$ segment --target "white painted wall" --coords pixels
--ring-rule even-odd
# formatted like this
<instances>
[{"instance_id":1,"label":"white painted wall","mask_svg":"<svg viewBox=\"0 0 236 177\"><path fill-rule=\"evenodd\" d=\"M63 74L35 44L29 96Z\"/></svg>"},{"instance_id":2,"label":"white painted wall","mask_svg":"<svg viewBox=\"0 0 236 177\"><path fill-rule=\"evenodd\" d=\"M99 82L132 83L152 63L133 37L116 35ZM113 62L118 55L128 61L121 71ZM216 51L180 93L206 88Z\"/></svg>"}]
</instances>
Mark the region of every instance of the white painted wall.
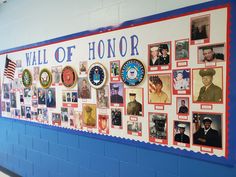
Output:
<instances>
[{"instance_id":1,"label":"white painted wall","mask_svg":"<svg viewBox=\"0 0 236 177\"><path fill-rule=\"evenodd\" d=\"M6 49L46 40L86 30L94 29L101 27L118 24L128 20L132 20L138 18L155 14L183 7L209 1L211 0L7 0L7 3L0 5L0 50Z\"/></svg>"}]
</instances>

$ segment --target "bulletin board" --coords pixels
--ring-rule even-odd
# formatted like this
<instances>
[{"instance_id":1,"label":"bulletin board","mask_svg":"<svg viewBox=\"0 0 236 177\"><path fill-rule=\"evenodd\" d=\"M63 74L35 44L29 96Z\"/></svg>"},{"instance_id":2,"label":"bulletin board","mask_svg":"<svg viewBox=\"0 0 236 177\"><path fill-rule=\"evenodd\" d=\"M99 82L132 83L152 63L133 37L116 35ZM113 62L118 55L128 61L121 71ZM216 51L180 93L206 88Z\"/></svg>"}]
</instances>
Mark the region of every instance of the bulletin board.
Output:
<instances>
[{"instance_id":1,"label":"bulletin board","mask_svg":"<svg viewBox=\"0 0 236 177\"><path fill-rule=\"evenodd\" d=\"M1 51L0 59L6 63L1 69L1 111L2 117L37 123L43 126L57 127L62 131L71 130L75 133L80 133L119 142L165 151L227 164L231 160L229 154L229 90L229 35L230 25L229 20L230 4L209 3L210 8L201 8L197 11L187 12L187 10L172 12L176 15L153 16L122 24L118 27L110 27L98 29L90 32L83 32L12 49Z\"/></svg>"}]
</instances>

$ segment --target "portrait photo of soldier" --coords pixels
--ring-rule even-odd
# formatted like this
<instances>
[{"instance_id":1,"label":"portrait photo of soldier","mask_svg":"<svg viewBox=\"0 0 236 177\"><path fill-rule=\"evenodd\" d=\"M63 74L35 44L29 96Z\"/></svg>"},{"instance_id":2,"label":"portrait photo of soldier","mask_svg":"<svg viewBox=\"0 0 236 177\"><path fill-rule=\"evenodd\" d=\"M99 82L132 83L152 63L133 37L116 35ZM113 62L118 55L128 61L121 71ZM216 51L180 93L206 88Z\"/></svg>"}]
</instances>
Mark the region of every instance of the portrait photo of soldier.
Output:
<instances>
[{"instance_id":1,"label":"portrait photo of soldier","mask_svg":"<svg viewBox=\"0 0 236 177\"><path fill-rule=\"evenodd\" d=\"M6 102L6 112L10 112L10 102Z\"/></svg>"},{"instance_id":2,"label":"portrait photo of soldier","mask_svg":"<svg viewBox=\"0 0 236 177\"><path fill-rule=\"evenodd\" d=\"M205 40L209 38L210 34L210 15L204 15L206 16L195 17L191 19L191 41L198 40Z\"/></svg>"},{"instance_id":3,"label":"portrait photo of soldier","mask_svg":"<svg viewBox=\"0 0 236 177\"><path fill-rule=\"evenodd\" d=\"M133 134L139 136L142 134L142 126L141 122L135 121L127 121L127 128L128 134Z\"/></svg>"},{"instance_id":4,"label":"portrait photo of soldier","mask_svg":"<svg viewBox=\"0 0 236 177\"><path fill-rule=\"evenodd\" d=\"M87 74L87 61L80 61L79 64L79 73L82 74Z\"/></svg>"},{"instance_id":5,"label":"portrait photo of soldier","mask_svg":"<svg viewBox=\"0 0 236 177\"><path fill-rule=\"evenodd\" d=\"M143 108L143 90L142 88L128 89L127 87L126 92L126 114L129 115L139 116L143 116L144 111Z\"/></svg>"},{"instance_id":6,"label":"portrait photo of soldier","mask_svg":"<svg viewBox=\"0 0 236 177\"><path fill-rule=\"evenodd\" d=\"M24 116L28 119L31 119L31 107L26 106L28 107L24 108L26 109L26 116Z\"/></svg>"},{"instance_id":7,"label":"portrait photo of soldier","mask_svg":"<svg viewBox=\"0 0 236 177\"><path fill-rule=\"evenodd\" d=\"M111 108L111 118L112 126L117 126L121 127L122 125L122 112L121 108Z\"/></svg>"},{"instance_id":8,"label":"portrait photo of soldier","mask_svg":"<svg viewBox=\"0 0 236 177\"><path fill-rule=\"evenodd\" d=\"M58 84L62 84L61 76L62 70L62 66L53 66L51 67L52 79L52 85Z\"/></svg>"},{"instance_id":9,"label":"portrait photo of soldier","mask_svg":"<svg viewBox=\"0 0 236 177\"><path fill-rule=\"evenodd\" d=\"M124 87L123 83L110 83L110 100L112 104L121 104L121 106L124 102L123 97L124 91Z\"/></svg>"},{"instance_id":10,"label":"portrait photo of soldier","mask_svg":"<svg viewBox=\"0 0 236 177\"><path fill-rule=\"evenodd\" d=\"M66 95L67 95L66 100L67 102L71 102L71 92L67 92Z\"/></svg>"},{"instance_id":11,"label":"portrait photo of soldier","mask_svg":"<svg viewBox=\"0 0 236 177\"><path fill-rule=\"evenodd\" d=\"M68 122L69 118L68 108L62 107L61 108L61 121L64 122Z\"/></svg>"},{"instance_id":12,"label":"portrait photo of soldier","mask_svg":"<svg viewBox=\"0 0 236 177\"><path fill-rule=\"evenodd\" d=\"M149 137L150 141L155 141L155 139L161 139L166 140L167 138L167 114L163 113L149 113Z\"/></svg>"},{"instance_id":13,"label":"portrait photo of soldier","mask_svg":"<svg viewBox=\"0 0 236 177\"><path fill-rule=\"evenodd\" d=\"M32 98L37 98L38 94L38 92L36 84L32 84Z\"/></svg>"},{"instance_id":14,"label":"portrait photo of soldier","mask_svg":"<svg viewBox=\"0 0 236 177\"><path fill-rule=\"evenodd\" d=\"M111 61L110 64L110 69L111 77L116 77L120 75L120 61Z\"/></svg>"},{"instance_id":15,"label":"portrait photo of soldier","mask_svg":"<svg viewBox=\"0 0 236 177\"><path fill-rule=\"evenodd\" d=\"M173 70L173 92L174 94L178 94L180 92L181 94L185 93L186 94L190 93L190 70L188 69L185 69L181 70Z\"/></svg>"},{"instance_id":16,"label":"portrait photo of soldier","mask_svg":"<svg viewBox=\"0 0 236 177\"><path fill-rule=\"evenodd\" d=\"M39 81L39 67L34 67L33 70L33 76L34 80L32 81Z\"/></svg>"},{"instance_id":17,"label":"portrait photo of soldier","mask_svg":"<svg viewBox=\"0 0 236 177\"><path fill-rule=\"evenodd\" d=\"M207 146L219 148L222 148L222 130L221 125L222 119L222 115L220 114L198 113L194 113L193 116L193 144L196 145Z\"/></svg>"},{"instance_id":18,"label":"portrait photo of soldier","mask_svg":"<svg viewBox=\"0 0 236 177\"><path fill-rule=\"evenodd\" d=\"M100 133L104 133L108 134L109 132L109 124L108 126L109 120L108 122L109 116L107 115L98 115L98 128Z\"/></svg>"},{"instance_id":19,"label":"portrait photo of soldier","mask_svg":"<svg viewBox=\"0 0 236 177\"><path fill-rule=\"evenodd\" d=\"M73 103L77 103L78 101L78 96L77 92L72 92L72 101Z\"/></svg>"},{"instance_id":20,"label":"portrait photo of soldier","mask_svg":"<svg viewBox=\"0 0 236 177\"><path fill-rule=\"evenodd\" d=\"M1 103L1 110L0 111L5 112L6 110L6 104L3 100Z\"/></svg>"},{"instance_id":21,"label":"portrait photo of soldier","mask_svg":"<svg viewBox=\"0 0 236 177\"><path fill-rule=\"evenodd\" d=\"M10 92L9 84L3 84L3 98L5 99L9 99L10 97L10 95L9 90Z\"/></svg>"},{"instance_id":22,"label":"portrait photo of soldier","mask_svg":"<svg viewBox=\"0 0 236 177\"><path fill-rule=\"evenodd\" d=\"M187 97L177 97L176 101L177 103L177 108L176 106L177 110L177 114L184 114L188 115L189 113L189 98Z\"/></svg>"},{"instance_id":23,"label":"portrait photo of soldier","mask_svg":"<svg viewBox=\"0 0 236 177\"><path fill-rule=\"evenodd\" d=\"M162 74L156 75L156 74L154 75L149 75L148 78L148 99L150 104L170 104L171 102L171 81L170 74Z\"/></svg>"},{"instance_id":24,"label":"portrait photo of soldier","mask_svg":"<svg viewBox=\"0 0 236 177\"><path fill-rule=\"evenodd\" d=\"M21 106L21 117L25 117L25 106Z\"/></svg>"},{"instance_id":25,"label":"portrait photo of soldier","mask_svg":"<svg viewBox=\"0 0 236 177\"><path fill-rule=\"evenodd\" d=\"M24 97L27 98L31 98L32 97L32 93L31 88L24 88Z\"/></svg>"},{"instance_id":26,"label":"portrait photo of soldier","mask_svg":"<svg viewBox=\"0 0 236 177\"><path fill-rule=\"evenodd\" d=\"M177 142L188 144L190 144L190 123L188 122L178 121L174 121L174 141Z\"/></svg>"},{"instance_id":27,"label":"portrait photo of soldier","mask_svg":"<svg viewBox=\"0 0 236 177\"><path fill-rule=\"evenodd\" d=\"M14 93L10 93L10 98L11 108L16 108L17 106L16 93L12 92Z\"/></svg>"},{"instance_id":28,"label":"portrait photo of soldier","mask_svg":"<svg viewBox=\"0 0 236 177\"><path fill-rule=\"evenodd\" d=\"M59 113L52 113L52 123L53 125L58 124L56 125L61 125L61 114Z\"/></svg>"},{"instance_id":29,"label":"portrait photo of soldier","mask_svg":"<svg viewBox=\"0 0 236 177\"><path fill-rule=\"evenodd\" d=\"M175 60L178 60L189 59L189 40L187 39L183 39L185 40L181 40L175 41Z\"/></svg>"},{"instance_id":30,"label":"portrait photo of soldier","mask_svg":"<svg viewBox=\"0 0 236 177\"><path fill-rule=\"evenodd\" d=\"M109 108L109 92L108 94L109 89L107 85L101 88L102 89L98 89L96 90L97 96L97 107L100 108Z\"/></svg>"},{"instance_id":31,"label":"portrait photo of soldier","mask_svg":"<svg viewBox=\"0 0 236 177\"><path fill-rule=\"evenodd\" d=\"M82 112L83 114L83 126L88 127L96 127L97 123L96 105L94 104L83 104Z\"/></svg>"},{"instance_id":32,"label":"portrait photo of soldier","mask_svg":"<svg viewBox=\"0 0 236 177\"><path fill-rule=\"evenodd\" d=\"M78 94L79 98L84 99L90 99L91 97L91 86L89 85L87 77L81 77L83 78L79 78L78 81Z\"/></svg>"},{"instance_id":33,"label":"portrait photo of soldier","mask_svg":"<svg viewBox=\"0 0 236 177\"><path fill-rule=\"evenodd\" d=\"M223 82L222 79L222 68L210 68L206 69L193 69L193 101L196 102L204 102L215 103L219 103L223 102L222 83Z\"/></svg>"},{"instance_id":34,"label":"portrait photo of soldier","mask_svg":"<svg viewBox=\"0 0 236 177\"><path fill-rule=\"evenodd\" d=\"M43 105L47 104L46 103L46 93L45 89L42 88L38 88L38 104Z\"/></svg>"},{"instance_id":35,"label":"portrait photo of soldier","mask_svg":"<svg viewBox=\"0 0 236 177\"><path fill-rule=\"evenodd\" d=\"M50 108L56 107L56 98L55 94L56 96L55 89L56 88L48 88L50 89L46 89L46 106Z\"/></svg>"},{"instance_id":36,"label":"portrait photo of soldier","mask_svg":"<svg viewBox=\"0 0 236 177\"><path fill-rule=\"evenodd\" d=\"M153 70L150 68L158 66L167 65L171 64L170 63L170 50L171 52L170 46L171 48L170 42L166 42L164 43L160 43L152 44L148 45L149 57L148 56L149 70ZM157 70L159 69L154 69Z\"/></svg>"},{"instance_id":37,"label":"portrait photo of soldier","mask_svg":"<svg viewBox=\"0 0 236 177\"><path fill-rule=\"evenodd\" d=\"M198 47L198 63L204 63L217 62L221 62L225 60L225 48L224 44L212 44L214 45L210 45Z\"/></svg>"}]
</instances>

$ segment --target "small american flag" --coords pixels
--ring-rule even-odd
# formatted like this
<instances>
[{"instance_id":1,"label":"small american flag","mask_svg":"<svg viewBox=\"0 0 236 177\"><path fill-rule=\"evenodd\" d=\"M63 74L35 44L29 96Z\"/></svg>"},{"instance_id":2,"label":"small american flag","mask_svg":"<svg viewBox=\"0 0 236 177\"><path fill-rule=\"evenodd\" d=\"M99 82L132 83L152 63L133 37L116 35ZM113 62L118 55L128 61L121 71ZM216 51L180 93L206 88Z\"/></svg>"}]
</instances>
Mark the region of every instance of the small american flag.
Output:
<instances>
[{"instance_id":1,"label":"small american flag","mask_svg":"<svg viewBox=\"0 0 236 177\"><path fill-rule=\"evenodd\" d=\"M16 66L16 63L15 62L11 60L6 56L6 60L5 64L4 75L5 76L10 79L13 80L14 78Z\"/></svg>"}]
</instances>

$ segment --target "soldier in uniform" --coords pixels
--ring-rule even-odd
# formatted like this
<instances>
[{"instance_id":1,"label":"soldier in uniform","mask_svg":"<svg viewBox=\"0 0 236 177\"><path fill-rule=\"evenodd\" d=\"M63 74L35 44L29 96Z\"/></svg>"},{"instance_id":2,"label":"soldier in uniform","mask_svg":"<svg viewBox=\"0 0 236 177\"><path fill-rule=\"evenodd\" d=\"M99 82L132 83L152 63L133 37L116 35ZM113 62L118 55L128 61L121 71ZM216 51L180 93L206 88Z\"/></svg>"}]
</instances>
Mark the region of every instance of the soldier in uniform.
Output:
<instances>
[{"instance_id":1,"label":"soldier in uniform","mask_svg":"<svg viewBox=\"0 0 236 177\"><path fill-rule=\"evenodd\" d=\"M188 108L185 104L185 100L181 100L181 107L180 105L179 109L178 113L182 114L180 113L184 114L188 113Z\"/></svg>"},{"instance_id":2,"label":"soldier in uniform","mask_svg":"<svg viewBox=\"0 0 236 177\"><path fill-rule=\"evenodd\" d=\"M194 144L196 144L208 146L218 147L222 147L221 142L221 140L219 134L217 130L211 128L211 125L212 121L211 117L205 117L204 116L203 121L204 128L199 128L196 133L195 132L193 136Z\"/></svg>"},{"instance_id":3,"label":"soldier in uniform","mask_svg":"<svg viewBox=\"0 0 236 177\"><path fill-rule=\"evenodd\" d=\"M92 115L92 108L89 106L87 106L83 109L85 109L86 115L84 123L88 126L95 126L96 124L96 120Z\"/></svg>"},{"instance_id":4,"label":"soldier in uniform","mask_svg":"<svg viewBox=\"0 0 236 177\"><path fill-rule=\"evenodd\" d=\"M150 132L151 136L152 136L159 139L165 139L167 138L166 127L166 117L163 115L153 115L152 120L152 122L155 124L153 125L155 126L151 127Z\"/></svg>"},{"instance_id":5,"label":"soldier in uniform","mask_svg":"<svg viewBox=\"0 0 236 177\"><path fill-rule=\"evenodd\" d=\"M216 71L214 69L210 68L208 69L203 69L199 71L199 75L202 77L202 81L204 85L205 86L201 87L197 101L200 102L221 102L222 100L222 89L219 87L213 84L213 76L215 75Z\"/></svg>"},{"instance_id":6,"label":"soldier in uniform","mask_svg":"<svg viewBox=\"0 0 236 177\"><path fill-rule=\"evenodd\" d=\"M127 114L130 115L135 115L142 116L142 104L137 101L136 98L136 93L131 93L129 94L130 98L130 101L127 106Z\"/></svg>"},{"instance_id":7,"label":"soldier in uniform","mask_svg":"<svg viewBox=\"0 0 236 177\"><path fill-rule=\"evenodd\" d=\"M122 119L121 115L122 117L121 112L119 109L115 109L114 111L113 109L111 114L112 120L112 125L119 126L121 126L122 122L121 119Z\"/></svg>"},{"instance_id":8,"label":"soldier in uniform","mask_svg":"<svg viewBox=\"0 0 236 177\"><path fill-rule=\"evenodd\" d=\"M203 62L212 62L223 61L224 59L224 54L220 53L215 53L212 46L206 46L208 47L204 47L202 50L204 59L203 58Z\"/></svg>"},{"instance_id":9,"label":"soldier in uniform","mask_svg":"<svg viewBox=\"0 0 236 177\"><path fill-rule=\"evenodd\" d=\"M117 93L119 93L119 86L113 86L113 94L111 96L111 103L121 103L122 105L123 101L123 97Z\"/></svg>"},{"instance_id":10,"label":"soldier in uniform","mask_svg":"<svg viewBox=\"0 0 236 177\"><path fill-rule=\"evenodd\" d=\"M99 90L97 90L97 94L98 106L100 108L108 108L108 98L109 97L105 96L105 89L103 88Z\"/></svg>"},{"instance_id":11,"label":"soldier in uniform","mask_svg":"<svg viewBox=\"0 0 236 177\"><path fill-rule=\"evenodd\" d=\"M161 44L160 47L161 56L160 57L160 64L163 65L168 65L170 61L169 60L169 53L168 55L169 49L167 44Z\"/></svg>"},{"instance_id":12,"label":"soldier in uniform","mask_svg":"<svg viewBox=\"0 0 236 177\"><path fill-rule=\"evenodd\" d=\"M149 60L150 66L154 66L159 65L161 64L160 59L159 52L159 48L157 47L153 47L149 50L151 50L150 61Z\"/></svg>"},{"instance_id":13,"label":"soldier in uniform","mask_svg":"<svg viewBox=\"0 0 236 177\"><path fill-rule=\"evenodd\" d=\"M185 131L186 125L182 123L178 124L178 126L179 134L178 132L175 136L175 141L178 142L185 143L189 144L190 142L189 136L184 133Z\"/></svg>"}]
</instances>

